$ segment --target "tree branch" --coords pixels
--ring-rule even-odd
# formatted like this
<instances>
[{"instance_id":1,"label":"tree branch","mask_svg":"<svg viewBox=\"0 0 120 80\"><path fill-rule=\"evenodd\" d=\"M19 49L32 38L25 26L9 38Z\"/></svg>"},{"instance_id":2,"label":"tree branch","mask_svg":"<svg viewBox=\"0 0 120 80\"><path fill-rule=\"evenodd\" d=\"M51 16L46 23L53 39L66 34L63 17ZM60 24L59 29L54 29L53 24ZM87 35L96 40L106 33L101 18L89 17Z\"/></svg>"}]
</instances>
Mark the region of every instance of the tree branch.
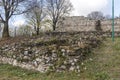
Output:
<instances>
[{"instance_id":1,"label":"tree branch","mask_svg":"<svg viewBox=\"0 0 120 80\"><path fill-rule=\"evenodd\" d=\"M2 16L1 15L0 13L0 22L4 23L5 22Z\"/></svg>"}]
</instances>

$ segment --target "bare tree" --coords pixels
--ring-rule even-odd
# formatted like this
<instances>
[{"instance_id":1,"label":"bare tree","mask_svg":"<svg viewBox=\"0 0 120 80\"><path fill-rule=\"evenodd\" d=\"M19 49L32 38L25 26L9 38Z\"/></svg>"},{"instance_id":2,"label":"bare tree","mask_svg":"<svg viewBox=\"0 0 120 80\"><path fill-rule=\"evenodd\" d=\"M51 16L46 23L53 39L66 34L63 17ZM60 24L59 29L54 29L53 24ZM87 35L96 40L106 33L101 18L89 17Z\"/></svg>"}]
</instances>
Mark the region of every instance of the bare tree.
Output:
<instances>
[{"instance_id":1,"label":"bare tree","mask_svg":"<svg viewBox=\"0 0 120 80\"><path fill-rule=\"evenodd\" d=\"M49 15L52 21L53 30L55 30L58 22L62 16L63 17L66 16L68 13L69 15L69 13L72 9L72 5L69 0L46 0L47 6L48 15Z\"/></svg>"},{"instance_id":2,"label":"bare tree","mask_svg":"<svg viewBox=\"0 0 120 80\"><path fill-rule=\"evenodd\" d=\"M0 33L2 30L1 24L2 25L0 22Z\"/></svg>"},{"instance_id":3,"label":"bare tree","mask_svg":"<svg viewBox=\"0 0 120 80\"><path fill-rule=\"evenodd\" d=\"M19 12L19 15L22 11L20 13L20 9L17 8L19 8L21 3L25 1L28 1L26 0L0 0L0 22L4 24L3 33L2 37L5 38L10 36L9 33L9 21L12 16L18 14ZM23 7L20 8L23 9Z\"/></svg>"},{"instance_id":4,"label":"bare tree","mask_svg":"<svg viewBox=\"0 0 120 80\"><path fill-rule=\"evenodd\" d=\"M32 35L32 33L33 29L29 26L27 25L23 25L21 26L18 28L17 28L16 32L17 30L16 35L17 36L28 36Z\"/></svg>"},{"instance_id":5,"label":"bare tree","mask_svg":"<svg viewBox=\"0 0 120 80\"><path fill-rule=\"evenodd\" d=\"M104 18L103 13L99 11L93 11L95 12L91 12L90 15L89 13L87 17L90 19L96 20L100 20Z\"/></svg>"},{"instance_id":6,"label":"bare tree","mask_svg":"<svg viewBox=\"0 0 120 80\"><path fill-rule=\"evenodd\" d=\"M39 35L39 31L40 29L41 23L44 19L46 17L46 13L44 11L45 5L44 4L44 0L35 0L31 2L28 7L30 9L25 15L27 19L28 24L32 26L33 27L34 25L34 29L37 35Z\"/></svg>"},{"instance_id":7,"label":"bare tree","mask_svg":"<svg viewBox=\"0 0 120 80\"><path fill-rule=\"evenodd\" d=\"M105 19L108 20L108 19L112 19L112 16L108 14L106 16L105 14Z\"/></svg>"}]
</instances>

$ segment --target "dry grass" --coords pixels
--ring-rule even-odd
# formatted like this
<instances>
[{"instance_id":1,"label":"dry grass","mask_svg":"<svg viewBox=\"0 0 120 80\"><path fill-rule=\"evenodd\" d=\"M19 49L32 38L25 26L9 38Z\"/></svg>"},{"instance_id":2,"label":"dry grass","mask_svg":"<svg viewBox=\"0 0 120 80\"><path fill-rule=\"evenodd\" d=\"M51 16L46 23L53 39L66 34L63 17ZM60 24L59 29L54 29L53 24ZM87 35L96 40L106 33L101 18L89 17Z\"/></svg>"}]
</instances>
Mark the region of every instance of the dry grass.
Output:
<instances>
[{"instance_id":1,"label":"dry grass","mask_svg":"<svg viewBox=\"0 0 120 80\"><path fill-rule=\"evenodd\" d=\"M91 80L96 76L94 75L100 74L99 76L103 75L101 76L107 75L104 77L108 78L109 76L109 79L104 79L107 80L120 80L120 38L116 38L115 41L116 42L112 42L110 38L108 38L101 47L95 50L94 49L94 54L91 55L91 58L94 60L90 62L89 59L87 62L86 60L86 65L88 69L84 74L88 74L89 76L89 73L91 77L92 75ZM100 79L95 79L98 80ZM103 80L102 78L101 80Z\"/></svg>"}]
</instances>

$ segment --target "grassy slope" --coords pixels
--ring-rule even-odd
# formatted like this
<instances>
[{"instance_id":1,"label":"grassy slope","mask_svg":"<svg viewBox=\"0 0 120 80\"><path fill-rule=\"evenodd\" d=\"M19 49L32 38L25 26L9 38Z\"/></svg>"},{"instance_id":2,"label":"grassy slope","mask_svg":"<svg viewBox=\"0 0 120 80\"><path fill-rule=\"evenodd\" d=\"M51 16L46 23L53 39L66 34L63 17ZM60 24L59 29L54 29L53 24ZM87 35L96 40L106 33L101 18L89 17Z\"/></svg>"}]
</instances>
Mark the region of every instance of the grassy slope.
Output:
<instances>
[{"instance_id":1,"label":"grassy slope","mask_svg":"<svg viewBox=\"0 0 120 80\"><path fill-rule=\"evenodd\" d=\"M86 61L85 62L86 65L88 70L83 73L88 76L89 76L90 80L96 79L97 80L120 80L120 38L116 38L115 41L116 42L112 42L110 38L108 39L107 39L101 47L95 50L94 49L94 54L91 55L91 56L93 60L91 61L88 60Z\"/></svg>"},{"instance_id":2,"label":"grassy slope","mask_svg":"<svg viewBox=\"0 0 120 80\"><path fill-rule=\"evenodd\" d=\"M71 72L57 73L45 74L41 74L38 72L29 71L25 70L22 69L17 67L13 67L9 65L4 65L0 64L0 80L120 80L120 38L117 38L114 43L110 40L112 39L107 39L101 47L95 50L94 49L94 54L91 54L87 60L86 59L82 65L85 69L86 70L82 71L82 74L77 74L73 72L69 73Z\"/></svg>"}]
</instances>

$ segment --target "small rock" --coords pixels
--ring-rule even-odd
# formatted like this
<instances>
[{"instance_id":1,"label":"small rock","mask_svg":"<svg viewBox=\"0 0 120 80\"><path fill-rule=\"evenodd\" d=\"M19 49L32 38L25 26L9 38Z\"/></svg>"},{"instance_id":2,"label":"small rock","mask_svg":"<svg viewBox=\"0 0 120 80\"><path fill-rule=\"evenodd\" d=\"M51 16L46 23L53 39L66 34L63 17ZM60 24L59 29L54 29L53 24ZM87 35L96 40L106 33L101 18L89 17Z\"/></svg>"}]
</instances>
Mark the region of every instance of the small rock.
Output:
<instances>
[{"instance_id":1,"label":"small rock","mask_svg":"<svg viewBox=\"0 0 120 80\"><path fill-rule=\"evenodd\" d=\"M39 71L43 73L45 73L45 68L41 65L39 65L37 69Z\"/></svg>"},{"instance_id":2,"label":"small rock","mask_svg":"<svg viewBox=\"0 0 120 80\"><path fill-rule=\"evenodd\" d=\"M16 57L14 54L13 56L14 60Z\"/></svg>"},{"instance_id":3,"label":"small rock","mask_svg":"<svg viewBox=\"0 0 120 80\"><path fill-rule=\"evenodd\" d=\"M78 60L79 59L74 59L74 62L77 62Z\"/></svg>"},{"instance_id":4,"label":"small rock","mask_svg":"<svg viewBox=\"0 0 120 80\"><path fill-rule=\"evenodd\" d=\"M13 66L17 66L17 60L14 60L13 62Z\"/></svg>"},{"instance_id":5,"label":"small rock","mask_svg":"<svg viewBox=\"0 0 120 80\"><path fill-rule=\"evenodd\" d=\"M61 53L62 51L64 54L65 50L66 49L61 49Z\"/></svg>"},{"instance_id":6,"label":"small rock","mask_svg":"<svg viewBox=\"0 0 120 80\"><path fill-rule=\"evenodd\" d=\"M63 51L62 56L65 56L65 53Z\"/></svg>"},{"instance_id":7,"label":"small rock","mask_svg":"<svg viewBox=\"0 0 120 80\"><path fill-rule=\"evenodd\" d=\"M56 58L58 56L56 55L58 54L54 53L53 52L52 57Z\"/></svg>"},{"instance_id":8,"label":"small rock","mask_svg":"<svg viewBox=\"0 0 120 80\"><path fill-rule=\"evenodd\" d=\"M39 52L40 51L35 51L35 54L38 54Z\"/></svg>"},{"instance_id":9,"label":"small rock","mask_svg":"<svg viewBox=\"0 0 120 80\"><path fill-rule=\"evenodd\" d=\"M81 72L79 69L78 72Z\"/></svg>"},{"instance_id":10,"label":"small rock","mask_svg":"<svg viewBox=\"0 0 120 80\"><path fill-rule=\"evenodd\" d=\"M36 68L38 65L37 61L34 61L33 63Z\"/></svg>"},{"instance_id":11,"label":"small rock","mask_svg":"<svg viewBox=\"0 0 120 80\"><path fill-rule=\"evenodd\" d=\"M57 69L56 72L63 72L61 70Z\"/></svg>"},{"instance_id":12,"label":"small rock","mask_svg":"<svg viewBox=\"0 0 120 80\"><path fill-rule=\"evenodd\" d=\"M85 68L84 66L84 70L87 70L86 66Z\"/></svg>"},{"instance_id":13,"label":"small rock","mask_svg":"<svg viewBox=\"0 0 120 80\"><path fill-rule=\"evenodd\" d=\"M62 69L66 69L66 66L64 65L61 66Z\"/></svg>"},{"instance_id":14,"label":"small rock","mask_svg":"<svg viewBox=\"0 0 120 80\"><path fill-rule=\"evenodd\" d=\"M24 51L24 55L28 55L29 51Z\"/></svg>"},{"instance_id":15,"label":"small rock","mask_svg":"<svg viewBox=\"0 0 120 80\"><path fill-rule=\"evenodd\" d=\"M83 61L81 64L82 65L84 65Z\"/></svg>"},{"instance_id":16,"label":"small rock","mask_svg":"<svg viewBox=\"0 0 120 80\"><path fill-rule=\"evenodd\" d=\"M74 65L73 67L72 65L69 70L72 71L76 70L75 69Z\"/></svg>"},{"instance_id":17,"label":"small rock","mask_svg":"<svg viewBox=\"0 0 120 80\"><path fill-rule=\"evenodd\" d=\"M93 61L93 59L91 58L88 60Z\"/></svg>"},{"instance_id":18,"label":"small rock","mask_svg":"<svg viewBox=\"0 0 120 80\"><path fill-rule=\"evenodd\" d=\"M8 48L9 46L10 45L5 45L4 49L5 48Z\"/></svg>"},{"instance_id":19,"label":"small rock","mask_svg":"<svg viewBox=\"0 0 120 80\"><path fill-rule=\"evenodd\" d=\"M29 57L28 56L24 56L23 59L29 59Z\"/></svg>"},{"instance_id":20,"label":"small rock","mask_svg":"<svg viewBox=\"0 0 120 80\"><path fill-rule=\"evenodd\" d=\"M42 62L42 59L38 58L35 59L37 60L35 61Z\"/></svg>"},{"instance_id":21,"label":"small rock","mask_svg":"<svg viewBox=\"0 0 120 80\"><path fill-rule=\"evenodd\" d=\"M17 50L15 49L17 48L13 48L13 51Z\"/></svg>"},{"instance_id":22,"label":"small rock","mask_svg":"<svg viewBox=\"0 0 120 80\"><path fill-rule=\"evenodd\" d=\"M64 64L67 64L67 61L64 61Z\"/></svg>"},{"instance_id":23,"label":"small rock","mask_svg":"<svg viewBox=\"0 0 120 80\"><path fill-rule=\"evenodd\" d=\"M75 67L78 69L80 69L80 66Z\"/></svg>"},{"instance_id":24,"label":"small rock","mask_svg":"<svg viewBox=\"0 0 120 80\"><path fill-rule=\"evenodd\" d=\"M55 53L56 51L57 50L52 50L52 53Z\"/></svg>"},{"instance_id":25,"label":"small rock","mask_svg":"<svg viewBox=\"0 0 120 80\"><path fill-rule=\"evenodd\" d=\"M65 51L68 53L71 51L69 50Z\"/></svg>"},{"instance_id":26,"label":"small rock","mask_svg":"<svg viewBox=\"0 0 120 80\"><path fill-rule=\"evenodd\" d=\"M71 65L74 66L75 64L76 63L72 62Z\"/></svg>"},{"instance_id":27,"label":"small rock","mask_svg":"<svg viewBox=\"0 0 120 80\"><path fill-rule=\"evenodd\" d=\"M69 60L69 63L72 63L73 61L74 60Z\"/></svg>"}]
</instances>

